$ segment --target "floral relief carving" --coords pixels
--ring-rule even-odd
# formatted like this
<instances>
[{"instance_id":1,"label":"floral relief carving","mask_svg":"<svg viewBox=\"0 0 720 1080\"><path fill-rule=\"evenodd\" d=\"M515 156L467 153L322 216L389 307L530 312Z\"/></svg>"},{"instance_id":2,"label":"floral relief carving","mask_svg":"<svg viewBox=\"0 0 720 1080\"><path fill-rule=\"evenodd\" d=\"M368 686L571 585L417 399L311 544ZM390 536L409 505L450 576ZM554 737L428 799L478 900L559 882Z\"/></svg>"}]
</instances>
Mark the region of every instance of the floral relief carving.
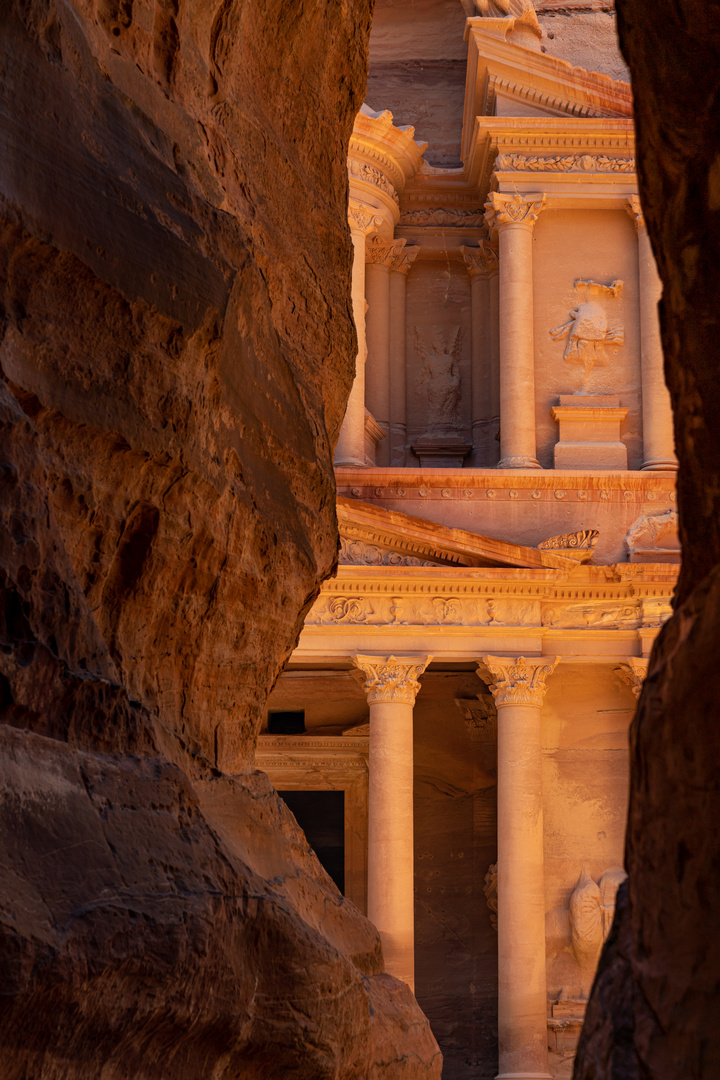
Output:
<instances>
[{"instance_id":1,"label":"floral relief carving","mask_svg":"<svg viewBox=\"0 0 720 1080\"><path fill-rule=\"evenodd\" d=\"M365 622L373 610L365 598L335 596L330 599L328 606L329 612L332 619L339 622L360 623Z\"/></svg>"},{"instance_id":2,"label":"floral relief carving","mask_svg":"<svg viewBox=\"0 0 720 1080\"><path fill-rule=\"evenodd\" d=\"M514 154L507 155L501 154L496 157L495 166L496 171L572 172L602 172L635 173L635 160L631 157L610 157L606 155L560 155L545 157Z\"/></svg>"},{"instance_id":3,"label":"floral relief carving","mask_svg":"<svg viewBox=\"0 0 720 1080\"><path fill-rule=\"evenodd\" d=\"M547 689L546 680L556 667L559 657L526 658L521 656L516 659L486 655L478 666L478 675L483 679L491 679L489 687L498 707L505 705L529 705L540 707Z\"/></svg>"},{"instance_id":4,"label":"floral relief carving","mask_svg":"<svg viewBox=\"0 0 720 1080\"><path fill-rule=\"evenodd\" d=\"M537 545L538 550L574 559L581 563L586 561L591 557L599 539L599 530L582 530L576 532L563 534L546 539Z\"/></svg>"},{"instance_id":5,"label":"floral relief carving","mask_svg":"<svg viewBox=\"0 0 720 1080\"><path fill-rule=\"evenodd\" d=\"M481 241L477 247L463 246L461 249L466 267L471 278L477 275L487 276L497 271L499 266L499 258L497 250L485 241Z\"/></svg>"},{"instance_id":6,"label":"floral relief carving","mask_svg":"<svg viewBox=\"0 0 720 1080\"><path fill-rule=\"evenodd\" d=\"M419 677L425 670L432 659L430 655L419 657L387 657L359 654L352 658L354 664L366 677L363 685L369 704L392 702L413 705L420 686Z\"/></svg>"},{"instance_id":7,"label":"floral relief carving","mask_svg":"<svg viewBox=\"0 0 720 1080\"><path fill-rule=\"evenodd\" d=\"M374 185L387 194L397 203L399 200L394 187L381 170L365 162L358 161L352 157L349 161L349 170L350 176Z\"/></svg>"},{"instance_id":8,"label":"floral relief carving","mask_svg":"<svg viewBox=\"0 0 720 1080\"><path fill-rule=\"evenodd\" d=\"M482 227L484 223L484 209L453 209L429 208L401 212L400 225L412 226L473 227Z\"/></svg>"},{"instance_id":9,"label":"floral relief carving","mask_svg":"<svg viewBox=\"0 0 720 1080\"><path fill-rule=\"evenodd\" d=\"M358 540L351 540L341 536L339 560L341 565L398 566L433 566L438 565L431 561L421 559L389 550L385 550L378 546Z\"/></svg>"},{"instance_id":10,"label":"floral relief carving","mask_svg":"<svg viewBox=\"0 0 720 1080\"><path fill-rule=\"evenodd\" d=\"M383 218L374 212L355 207L351 207L348 211L348 219L351 229L363 232L367 234L375 229L379 229L382 226Z\"/></svg>"},{"instance_id":11,"label":"floral relief carving","mask_svg":"<svg viewBox=\"0 0 720 1080\"><path fill-rule=\"evenodd\" d=\"M486 203L486 221L491 229L513 224L524 224L533 227L546 202L546 194L540 193L525 195L510 195L491 192Z\"/></svg>"}]
</instances>

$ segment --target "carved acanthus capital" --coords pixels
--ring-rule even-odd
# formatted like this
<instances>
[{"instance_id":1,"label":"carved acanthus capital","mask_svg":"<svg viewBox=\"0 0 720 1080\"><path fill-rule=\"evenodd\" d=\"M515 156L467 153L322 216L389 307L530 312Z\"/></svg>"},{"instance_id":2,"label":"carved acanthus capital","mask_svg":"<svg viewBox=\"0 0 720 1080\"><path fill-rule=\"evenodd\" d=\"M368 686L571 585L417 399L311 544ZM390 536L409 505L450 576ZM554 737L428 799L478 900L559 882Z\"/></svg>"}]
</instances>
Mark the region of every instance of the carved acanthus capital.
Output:
<instances>
[{"instance_id":1,"label":"carved acanthus capital","mask_svg":"<svg viewBox=\"0 0 720 1080\"><path fill-rule=\"evenodd\" d=\"M416 258L418 257L420 250L420 246L412 246L404 248L394 255L390 264L391 270L407 275Z\"/></svg>"},{"instance_id":2,"label":"carved acanthus capital","mask_svg":"<svg viewBox=\"0 0 720 1080\"><path fill-rule=\"evenodd\" d=\"M369 705L392 702L413 705L420 686L419 677L425 670L432 659L430 655L409 657L379 656L358 654L352 657L353 663L365 676L364 687Z\"/></svg>"},{"instance_id":3,"label":"carved acanthus capital","mask_svg":"<svg viewBox=\"0 0 720 1080\"><path fill-rule=\"evenodd\" d=\"M497 250L487 242L481 241L477 247L463 246L461 249L464 261L470 277L481 276L488 276L497 271L499 262Z\"/></svg>"},{"instance_id":4,"label":"carved acanthus capital","mask_svg":"<svg viewBox=\"0 0 720 1080\"><path fill-rule=\"evenodd\" d=\"M382 216L370 210L359 207L350 207L348 211L348 219L351 230L367 235L381 228L383 221Z\"/></svg>"},{"instance_id":5,"label":"carved acanthus capital","mask_svg":"<svg viewBox=\"0 0 720 1080\"><path fill-rule=\"evenodd\" d=\"M486 209L485 218L489 229L494 230L511 225L523 225L530 229L534 227L536 221L546 204L546 196L543 192L524 195L518 194L513 195L491 192L485 205Z\"/></svg>"},{"instance_id":6,"label":"carved acanthus capital","mask_svg":"<svg viewBox=\"0 0 720 1080\"><path fill-rule=\"evenodd\" d=\"M489 688L495 699L496 706L513 705L527 705L541 707L546 690L546 678L554 671L560 657L514 658L491 656L484 656L478 667L478 676L485 681L490 680Z\"/></svg>"},{"instance_id":7,"label":"carved acanthus capital","mask_svg":"<svg viewBox=\"0 0 720 1080\"><path fill-rule=\"evenodd\" d=\"M639 236L646 231L646 223L644 213L641 204L640 199L638 195L630 195L626 201L626 211L633 220L636 230Z\"/></svg>"},{"instance_id":8,"label":"carved acanthus capital","mask_svg":"<svg viewBox=\"0 0 720 1080\"><path fill-rule=\"evenodd\" d=\"M619 679L630 687L635 698L639 699L643 684L647 675L648 665L648 658L629 657L627 661L624 661L614 670Z\"/></svg>"},{"instance_id":9,"label":"carved acanthus capital","mask_svg":"<svg viewBox=\"0 0 720 1080\"><path fill-rule=\"evenodd\" d=\"M366 246L365 258L367 263L383 265L392 267L394 261L402 256L406 241L405 239L384 240L377 236L372 238Z\"/></svg>"}]
</instances>

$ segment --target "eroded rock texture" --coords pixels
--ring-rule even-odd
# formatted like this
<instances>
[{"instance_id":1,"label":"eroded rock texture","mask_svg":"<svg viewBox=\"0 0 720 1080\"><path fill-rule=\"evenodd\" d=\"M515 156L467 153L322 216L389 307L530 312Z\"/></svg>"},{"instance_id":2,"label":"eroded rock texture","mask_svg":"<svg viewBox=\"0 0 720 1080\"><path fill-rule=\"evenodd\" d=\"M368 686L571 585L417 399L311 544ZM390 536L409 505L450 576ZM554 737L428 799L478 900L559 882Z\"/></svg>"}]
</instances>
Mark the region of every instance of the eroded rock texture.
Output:
<instances>
[{"instance_id":1,"label":"eroded rock texture","mask_svg":"<svg viewBox=\"0 0 720 1080\"><path fill-rule=\"evenodd\" d=\"M718 101L720 93L720 12L717 5L693 0L617 0L621 42L633 76L639 144L638 155L643 204L665 288L661 311L667 376L674 403L679 473L679 501L683 562L675 615L664 629L655 648L632 731L631 795L627 841L628 885L596 980L575 1068L575 1080L712 1080L720 1074L720 848L717 841L720 818L720 734L716 646L720 632L720 375L720 164Z\"/></svg>"},{"instance_id":2,"label":"eroded rock texture","mask_svg":"<svg viewBox=\"0 0 720 1080\"><path fill-rule=\"evenodd\" d=\"M3 1080L265 1078L438 1077L437 1045L407 988L384 974L376 931L335 889L267 781L252 770L255 737L266 695L297 637L305 610L334 564L337 546L331 453L350 383L355 345L350 308L350 248L345 209L345 147L363 89L371 0L293 5L254 0L17 0L0 6L0 364L0 590L0 792L0 1070Z\"/></svg>"}]
</instances>

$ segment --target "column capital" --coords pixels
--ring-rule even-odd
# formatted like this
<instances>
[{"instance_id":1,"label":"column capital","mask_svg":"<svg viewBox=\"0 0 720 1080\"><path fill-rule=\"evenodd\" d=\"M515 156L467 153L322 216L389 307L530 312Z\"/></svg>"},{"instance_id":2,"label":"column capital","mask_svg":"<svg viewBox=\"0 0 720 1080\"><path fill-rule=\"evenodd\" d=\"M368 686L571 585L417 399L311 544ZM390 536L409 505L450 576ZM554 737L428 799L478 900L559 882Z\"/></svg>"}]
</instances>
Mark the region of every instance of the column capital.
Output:
<instances>
[{"instance_id":1,"label":"column capital","mask_svg":"<svg viewBox=\"0 0 720 1080\"><path fill-rule=\"evenodd\" d=\"M626 661L621 662L619 666L615 668L615 672L619 679L630 687L635 698L639 699L643 684L647 675L648 667L648 658L629 657Z\"/></svg>"},{"instance_id":2,"label":"column capital","mask_svg":"<svg viewBox=\"0 0 720 1080\"><path fill-rule=\"evenodd\" d=\"M502 657L489 655L482 657L477 670L478 675L482 680L492 679L489 688L498 707L506 705L525 705L541 707L547 687L545 679L554 671L560 657Z\"/></svg>"},{"instance_id":3,"label":"column capital","mask_svg":"<svg viewBox=\"0 0 720 1080\"><path fill-rule=\"evenodd\" d=\"M640 199L638 195L631 195L627 197L625 207L635 226L638 236L647 231L646 222Z\"/></svg>"},{"instance_id":4,"label":"column capital","mask_svg":"<svg viewBox=\"0 0 720 1080\"><path fill-rule=\"evenodd\" d=\"M486 210L485 216L489 229L494 230L513 225L521 225L531 230L546 204L546 194L539 192L525 195L517 194L504 194L491 191L485 204Z\"/></svg>"},{"instance_id":5,"label":"column capital","mask_svg":"<svg viewBox=\"0 0 720 1080\"><path fill-rule=\"evenodd\" d=\"M363 685L369 705L391 702L413 705L420 686L418 679L432 659L431 655L403 657L357 654L352 657L353 664L366 676Z\"/></svg>"},{"instance_id":6,"label":"column capital","mask_svg":"<svg viewBox=\"0 0 720 1080\"><path fill-rule=\"evenodd\" d=\"M392 257L390 264L391 270L402 274L407 275L412 265L419 254L420 250L420 246L414 245L410 247L405 247Z\"/></svg>"},{"instance_id":7,"label":"column capital","mask_svg":"<svg viewBox=\"0 0 720 1080\"><path fill-rule=\"evenodd\" d=\"M382 240L379 236L374 236L366 246L365 257L366 263L386 266L390 269L394 261L402 256L406 243L405 239Z\"/></svg>"},{"instance_id":8,"label":"column capital","mask_svg":"<svg viewBox=\"0 0 720 1080\"><path fill-rule=\"evenodd\" d=\"M355 207L351 206L348 211L348 221L352 232L360 232L366 236L371 233L379 229L383 223L383 217L372 210L359 207Z\"/></svg>"},{"instance_id":9,"label":"column capital","mask_svg":"<svg viewBox=\"0 0 720 1080\"><path fill-rule=\"evenodd\" d=\"M464 246L461 249L466 267L471 279L477 276L487 277L498 270L499 262L498 252L487 241L480 241L478 247Z\"/></svg>"}]
</instances>

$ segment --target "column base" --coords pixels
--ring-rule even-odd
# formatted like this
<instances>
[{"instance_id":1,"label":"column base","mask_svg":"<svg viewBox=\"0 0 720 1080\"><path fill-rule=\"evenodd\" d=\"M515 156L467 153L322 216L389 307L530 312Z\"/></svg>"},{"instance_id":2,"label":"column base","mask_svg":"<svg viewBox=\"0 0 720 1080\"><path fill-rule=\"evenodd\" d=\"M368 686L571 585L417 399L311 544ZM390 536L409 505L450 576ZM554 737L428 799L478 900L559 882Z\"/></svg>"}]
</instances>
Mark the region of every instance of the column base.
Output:
<instances>
[{"instance_id":1,"label":"column base","mask_svg":"<svg viewBox=\"0 0 720 1080\"><path fill-rule=\"evenodd\" d=\"M642 464L641 471L668 471L677 472L679 467L676 459L652 459Z\"/></svg>"},{"instance_id":2,"label":"column base","mask_svg":"<svg viewBox=\"0 0 720 1080\"><path fill-rule=\"evenodd\" d=\"M366 463L365 459L361 460L359 458L351 457L336 457L333 462L334 467L347 467L364 468L366 467Z\"/></svg>"},{"instance_id":3,"label":"column base","mask_svg":"<svg viewBox=\"0 0 720 1080\"><path fill-rule=\"evenodd\" d=\"M507 457L500 460L496 468L501 469L542 469L536 458L530 457L519 457Z\"/></svg>"}]
</instances>

